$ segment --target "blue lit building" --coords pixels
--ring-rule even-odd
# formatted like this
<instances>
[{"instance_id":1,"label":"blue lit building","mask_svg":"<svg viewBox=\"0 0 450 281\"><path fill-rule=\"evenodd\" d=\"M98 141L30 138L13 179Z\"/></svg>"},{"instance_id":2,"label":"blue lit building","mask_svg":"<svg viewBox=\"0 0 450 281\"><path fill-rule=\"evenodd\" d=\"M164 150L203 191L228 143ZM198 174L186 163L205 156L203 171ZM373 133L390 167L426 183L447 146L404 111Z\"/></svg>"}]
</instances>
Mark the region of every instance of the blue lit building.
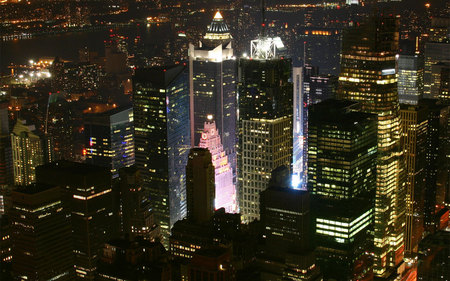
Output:
<instances>
[{"instance_id":1,"label":"blue lit building","mask_svg":"<svg viewBox=\"0 0 450 281\"><path fill-rule=\"evenodd\" d=\"M84 121L85 147L86 162L98 166L110 168L113 178L118 177L120 168L132 166L135 160L134 153L133 120L133 108L130 106L126 107L121 107L99 113L85 115Z\"/></svg>"},{"instance_id":2,"label":"blue lit building","mask_svg":"<svg viewBox=\"0 0 450 281\"><path fill-rule=\"evenodd\" d=\"M150 204L155 216L156 223L160 225L163 244L167 246L171 228L175 222L186 216L186 167L189 151L191 145L189 115L190 104L188 82L188 72L186 67L179 65L167 67L156 67L137 70L133 80L133 91L135 138L136 166L140 170L144 185L150 195Z\"/></svg>"}]
</instances>

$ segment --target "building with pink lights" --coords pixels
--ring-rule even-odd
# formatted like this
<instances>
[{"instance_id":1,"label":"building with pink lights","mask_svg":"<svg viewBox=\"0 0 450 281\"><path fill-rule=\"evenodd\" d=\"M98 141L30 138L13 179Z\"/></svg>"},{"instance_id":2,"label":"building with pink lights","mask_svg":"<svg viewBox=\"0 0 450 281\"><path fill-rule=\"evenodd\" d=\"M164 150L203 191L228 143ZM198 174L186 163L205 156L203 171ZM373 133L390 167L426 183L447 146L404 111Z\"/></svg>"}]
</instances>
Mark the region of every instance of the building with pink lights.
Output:
<instances>
[{"instance_id":1,"label":"building with pink lights","mask_svg":"<svg viewBox=\"0 0 450 281\"><path fill-rule=\"evenodd\" d=\"M236 190L233 181L233 172L222 144L220 136L214 121L212 122L204 122L204 129L201 135L199 146L200 147L209 149L212 155L212 161L215 168L215 183L216 187L215 209L224 208L227 213L234 213L238 212L238 206L236 200Z\"/></svg>"}]
</instances>

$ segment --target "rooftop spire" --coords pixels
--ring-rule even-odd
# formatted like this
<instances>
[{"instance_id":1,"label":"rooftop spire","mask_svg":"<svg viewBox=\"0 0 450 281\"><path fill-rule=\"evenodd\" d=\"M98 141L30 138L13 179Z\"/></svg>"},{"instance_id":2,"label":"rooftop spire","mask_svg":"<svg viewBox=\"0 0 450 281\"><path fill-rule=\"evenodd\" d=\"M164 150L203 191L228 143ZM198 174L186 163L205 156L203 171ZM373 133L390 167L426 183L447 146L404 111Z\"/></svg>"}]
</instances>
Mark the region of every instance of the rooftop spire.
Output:
<instances>
[{"instance_id":1,"label":"rooftop spire","mask_svg":"<svg viewBox=\"0 0 450 281\"><path fill-rule=\"evenodd\" d=\"M222 20L223 18L220 12L221 11L217 11L214 17L214 20Z\"/></svg>"}]
</instances>

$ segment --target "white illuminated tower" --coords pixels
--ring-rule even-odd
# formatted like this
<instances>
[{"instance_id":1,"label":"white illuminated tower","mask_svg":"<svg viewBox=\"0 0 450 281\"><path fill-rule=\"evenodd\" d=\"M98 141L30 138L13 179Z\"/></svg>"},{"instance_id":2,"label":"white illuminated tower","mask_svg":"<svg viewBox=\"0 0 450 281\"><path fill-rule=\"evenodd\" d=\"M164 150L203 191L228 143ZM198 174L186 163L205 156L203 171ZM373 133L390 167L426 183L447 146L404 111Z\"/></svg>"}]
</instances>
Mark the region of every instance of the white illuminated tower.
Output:
<instances>
[{"instance_id":1,"label":"white illuminated tower","mask_svg":"<svg viewBox=\"0 0 450 281\"><path fill-rule=\"evenodd\" d=\"M191 145L198 144L204 128L204 123L209 121L208 117L211 116L216 123L218 134L220 135L224 150L228 157L234 174L236 170L236 92L236 82L237 72L236 61L233 53L232 40L228 26L225 22L220 12L217 12L207 30L206 34L196 47L189 43L189 69Z\"/></svg>"},{"instance_id":2,"label":"white illuminated tower","mask_svg":"<svg viewBox=\"0 0 450 281\"><path fill-rule=\"evenodd\" d=\"M212 156L212 161L215 168L215 209L224 208L227 213L234 213L238 212L238 209L236 201L236 191L235 186L233 183L233 174L226 152L224 151L220 136L214 121L212 122L204 122L204 129L200 139L199 147L209 149Z\"/></svg>"}]
</instances>

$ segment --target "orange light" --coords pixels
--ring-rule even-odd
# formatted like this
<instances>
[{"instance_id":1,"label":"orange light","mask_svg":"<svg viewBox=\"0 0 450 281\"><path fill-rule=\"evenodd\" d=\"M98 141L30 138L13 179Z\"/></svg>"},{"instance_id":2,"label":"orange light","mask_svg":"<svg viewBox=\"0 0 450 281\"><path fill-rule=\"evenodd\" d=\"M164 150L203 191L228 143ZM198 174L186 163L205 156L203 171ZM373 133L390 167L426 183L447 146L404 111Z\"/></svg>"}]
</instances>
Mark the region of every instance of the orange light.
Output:
<instances>
[{"instance_id":1,"label":"orange light","mask_svg":"<svg viewBox=\"0 0 450 281\"><path fill-rule=\"evenodd\" d=\"M431 4L430 6L430 3L426 3L425 6L426 8L430 8Z\"/></svg>"}]
</instances>

